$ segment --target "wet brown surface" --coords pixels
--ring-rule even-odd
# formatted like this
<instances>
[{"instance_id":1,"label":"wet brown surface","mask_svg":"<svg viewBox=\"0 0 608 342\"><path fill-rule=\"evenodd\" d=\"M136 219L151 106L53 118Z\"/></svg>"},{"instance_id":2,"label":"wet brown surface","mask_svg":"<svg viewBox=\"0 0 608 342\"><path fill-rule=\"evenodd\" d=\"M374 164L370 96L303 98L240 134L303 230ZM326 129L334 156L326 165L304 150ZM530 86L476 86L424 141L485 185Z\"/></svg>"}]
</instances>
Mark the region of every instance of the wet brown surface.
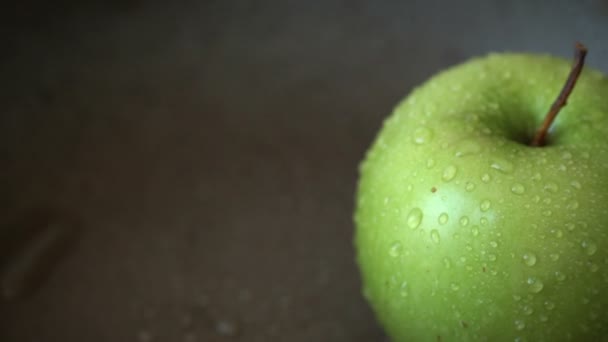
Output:
<instances>
[{"instance_id":1,"label":"wet brown surface","mask_svg":"<svg viewBox=\"0 0 608 342\"><path fill-rule=\"evenodd\" d=\"M5 294L0 306L0 341L383 341L383 336L359 293L360 284L353 260L351 215L357 164L385 116L403 95L434 72L472 56L495 50L532 50L570 56L572 42L580 38L590 49L589 64L608 71L606 10L601 1L570 6L554 4L551 10L539 5L493 1L480 5L465 2L452 9L427 3L340 1L203 1L178 4L138 1L75 5L63 0L58 7L27 2L4 14L4 52L0 58L1 86L0 144L3 228L2 261L4 276L21 295ZM43 235L14 240L15 222L34 222L41 231L51 229L45 222L74 222L75 238L58 238L62 258L39 254L51 263L37 263L29 243ZM31 223L21 223L27 232Z\"/></svg>"}]
</instances>

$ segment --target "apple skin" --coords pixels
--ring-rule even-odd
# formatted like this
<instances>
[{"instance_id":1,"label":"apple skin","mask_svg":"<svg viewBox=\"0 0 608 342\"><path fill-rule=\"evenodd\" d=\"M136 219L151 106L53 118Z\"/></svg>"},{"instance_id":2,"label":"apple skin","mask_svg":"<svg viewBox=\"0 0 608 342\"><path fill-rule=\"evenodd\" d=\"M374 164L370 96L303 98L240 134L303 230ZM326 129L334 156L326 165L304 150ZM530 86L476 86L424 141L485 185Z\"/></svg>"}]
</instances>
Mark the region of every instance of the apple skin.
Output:
<instances>
[{"instance_id":1,"label":"apple skin","mask_svg":"<svg viewBox=\"0 0 608 342\"><path fill-rule=\"evenodd\" d=\"M531 148L528 144L563 85L571 67L571 61L548 56L525 54L491 54L441 72L411 93L385 122L361 166L355 213L355 246L364 288L363 293L392 341L608 341L608 80L600 72L585 68L567 104L554 122L547 146Z\"/></svg>"}]
</instances>

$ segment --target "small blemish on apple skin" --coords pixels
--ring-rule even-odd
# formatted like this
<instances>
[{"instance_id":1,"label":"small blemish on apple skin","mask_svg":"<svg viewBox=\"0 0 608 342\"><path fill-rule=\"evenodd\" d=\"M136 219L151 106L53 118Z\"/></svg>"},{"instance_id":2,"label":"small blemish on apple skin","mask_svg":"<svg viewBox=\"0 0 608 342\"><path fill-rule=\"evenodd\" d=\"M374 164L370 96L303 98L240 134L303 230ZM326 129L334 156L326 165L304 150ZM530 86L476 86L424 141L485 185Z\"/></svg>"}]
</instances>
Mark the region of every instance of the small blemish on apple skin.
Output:
<instances>
[{"instance_id":1,"label":"small blemish on apple skin","mask_svg":"<svg viewBox=\"0 0 608 342\"><path fill-rule=\"evenodd\" d=\"M432 187L431 190L432 193L434 193L438 190L437 189L436 187Z\"/></svg>"},{"instance_id":2,"label":"small blemish on apple skin","mask_svg":"<svg viewBox=\"0 0 608 342\"><path fill-rule=\"evenodd\" d=\"M464 321L460 321L461 326L464 328L468 328L468 323L467 323Z\"/></svg>"},{"instance_id":3,"label":"small blemish on apple skin","mask_svg":"<svg viewBox=\"0 0 608 342\"><path fill-rule=\"evenodd\" d=\"M482 267L482 270L485 274L486 270L486 267Z\"/></svg>"}]
</instances>

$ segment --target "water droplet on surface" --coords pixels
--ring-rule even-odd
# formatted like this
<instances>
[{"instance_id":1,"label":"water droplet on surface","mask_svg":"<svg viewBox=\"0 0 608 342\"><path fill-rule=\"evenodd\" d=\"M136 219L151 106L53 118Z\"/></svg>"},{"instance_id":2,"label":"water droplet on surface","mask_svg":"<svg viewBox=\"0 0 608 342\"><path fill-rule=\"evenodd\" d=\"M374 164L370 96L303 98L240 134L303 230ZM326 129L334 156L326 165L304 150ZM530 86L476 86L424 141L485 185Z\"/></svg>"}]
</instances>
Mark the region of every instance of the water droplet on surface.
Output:
<instances>
[{"instance_id":1,"label":"water droplet on surface","mask_svg":"<svg viewBox=\"0 0 608 342\"><path fill-rule=\"evenodd\" d=\"M495 256L497 255L491 254L488 255L488 260L492 261L496 261L497 257Z\"/></svg>"},{"instance_id":2,"label":"water droplet on surface","mask_svg":"<svg viewBox=\"0 0 608 342\"><path fill-rule=\"evenodd\" d=\"M486 173L487 174L483 174L481 177L482 182L487 183L491 181L491 177L490 175Z\"/></svg>"},{"instance_id":3,"label":"water droplet on surface","mask_svg":"<svg viewBox=\"0 0 608 342\"><path fill-rule=\"evenodd\" d=\"M423 214L420 208L413 208L409 213L407 219L407 224L409 228L413 230L418 228L419 227L421 223L423 218Z\"/></svg>"},{"instance_id":4,"label":"water droplet on surface","mask_svg":"<svg viewBox=\"0 0 608 342\"><path fill-rule=\"evenodd\" d=\"M494 241L490 241L489 243L491 247L496 248L498 245L498 243Z\"/></svg>"},{"instance_id":5,"label":"water droplet on surface","mask_svg":"<svg viewBox=\"0 0 608 342\"><path fill-rule=\"evenodd\" d=\"M436 244L438 244L440 241L440 236L438 231L434 229L434 230L431 231L430 236L431 236L431 240Z\"/></svg>"},{"instance_id":6,"label":"water droplet on surface","mask_svg":"<svg viewBox=\"0 0 608 342\"><path fill-rule=\"evenodd\" d=\"M553 253L549 255L550 259L553 261L557 261L559 258L559 254L555 253Z\"/></svg>"},{"instance_id":7,"label":"water droplet on surface","mask_svg":"<svg viewBox=\"0 0 608 342\"><path fill-rule=\"evenodd\" d=\"M459 285L455 283L451 283L450 286L450 287L453 291L457 291L461 288L460 287Z\"/></svg>"},{"instance_id":8,"label":"water droplet on surface","mask_svg":"<svg viewBox=\"0 0 608 342\"><path fill-rule=\"evenodd\" d=\"M542 322L546 322L548 321L548 317L545 315L544 314L540 314L539 316L539 320Z\"/></svg>"},{"instance_id":9,"label":"water droplet on surface","mask_svg":"<svg viewBox=\"0 0 608 342\"><path fill-rule=\"evenodd\" d=\"M489 210L491 206L491 202L489 200L485 199L480 204L480 208L482 212L485 212Z\"/></svg>"},{"instance_id":10,"label":"water droplet on surface","mask_svg":"<svg viewBox=\"0 0 608 342\"><path fill-rule=\"evenodd\" d=\"M544 190L548 192L555 193L557 192L559 188L557 184L551 182L544 185Z\"/></svg>"},{"instance_id":11,"label":"water droplet on surface","mask_svg":"<svg viewBox=\"0 0 608 342\"><path fill-rule=\"evenodd\" d=\"M544 285L542 281L534 277L529 277L527 280L528 288L529 292L533 293L537 293L541 292L544 287Z\"/></svg>"},{"instance_id":12,"label":"water droplet on surface","mask_svg":"<svg viewBox=\"0 0 608 342\"><path fill-rule=\"evenodd\" d=\"M396 258L400 256L402 252L403 248L402 243L398 241L395 241L390 247L388 252L391 257Z\"/></svg>"},{"instance_id":13,"label":"water droplet on surface","mask_svg":"<svg viewBox=\"0 0 608 342\"><path fill-rule=\"evenodd\" d=\"M580 190L582 186L580 182L575 180L571 182L570 185L574 188L578 190Z\"/></svg>"},{"instance_id":14,"label":"water droplet on surface","mask_svg":"<svg viewBox=\"0 0 608 342\"><path fill-rule=\"evenodd\" d=\"M150 342L154 341L154 336L150 331L146 330L142 330L137 333L137 337L139 342Z\"/></svg>"},{"instance_id":15,"label":"water droplet on surface","mask_svg":"<svg viewBox=\"0 0 608 342\"><path fill-rule=\"evenodd\" d=\"M547 310L553 310L555 308L555 304L551 301L546 301L545 300L544 305Z\"/></svg>"},{"instance_id":16,"label":"water droplet on surface","mask_svg":"<svg viewBox=\"0 0 608 342\"><path fill-rule=\"evenodd\" d=\"M503 173L512 173L514 169L514 167L512 163L506 160L502 159L496 159L491 163L490 167L499 171Z\"/></svg>"},{"instance_id":17,"label":"water droplet on surface","mask_svg":"<svg viewBox=\"0 0 608 342\"><path fill-rule=\"evenodd\" d=\"M468 192L470 192L474 190L475 188L475 184L471 182L467 182L465 186L465 190Z\"/></svg>"},{"instance_id":18,"label":"water droplet on surface","mask_svg":"<svg viewBox=\"0 0 608 342\"><path fill-rule=\"evenodd\" d=\"M450 259L446 258L444 258L443 261L445 267L447 268L451 268L451 263Z\"/></svg>"},{"instance_id":19,"label":"water droplet on surface","mask_svg":"<svg viewBox=\"0 0 608 342\"><path fill-rule=\"evenodd\" d=\"M563 282L566 278L566 275L559 271L556 271L555 274L556 279L561 282L562 280Z\"/></svg>"},{"instance_id":20,"label":"water droplet on surface","mask_svg":"<svg viewBox=\"0 0 608 342\"><path fill-rule=\"evenodd\" d=\"M571 223L566 223L565 225L567 230L569 231L573 231L575 228L575 224Z\"/></svg>"},{"instance_id":21,"label":"water droplet on surface","mask_svg":"<svg viewBox=\"0 0 608 342\"><path fill-rule=\"evenodd\" d=\"M524 321L522 320L515 320L515 322L514 322L516 330L520 331L525 329L526 325Z\"/></svg>"},{"instance_id":22,"label":"water droplet on surface","mask_svg":"<svg viewBox=\"0 0 608 342\"><path fill-rule=\"evenodd\" d=\"M524 263L528 266L533 266L536 264L537 260L537 258L535 254L533 253L525 253L522 258L523 258Z\"/></svg>"},{"instance_id":23,"label":"water droplet on surface","mask_svg":"<svg viewBox=\"0 0 608 342\"><path fill-rule=\"evenodd\" d=\"M475 237L479 235L479 230L477 226L473 226L471 229L471 234Z\"/></svg>"},{"instance_id":24,"label":"water droplet on surface","mask_svg":"<svg viewBox=\"0 0 608 342\"><path fill-rule=\"evenodd\" d=\"M463 227L467 226L469 222L469 218L466 216L462 216L459 221L460 225Z\"/></svg>"},{"instance_id":25,"label":"water droplet on surface","mask_svg":"<svg viewBox=\"0 0 608 342\"><path fill-rule=\"evenodd\" d=\"M488 223L488 222L487 218L483 217L480 219L480 223L482 226L486 226Z\"/></svg>"},{"instance_id":26,"label":"water droplet on surface","mask_svg":"<svg viewBox=\"0 0 608 342\"><path fill-rule=\"evenodd\" d=\"M455 167L456 166L450 165L446 167L443 172L442 179L446 182L448 182L455 178L457 172L457 168Z\"/></svg>"},{"instance_id":27,"label":"water droplet on surface","mask_svg":"<svg viewBox=\"0 0 608 342\"><path fill-rule=\"evenodd\" d=\"M550 210L545 210L541 213L545 216L548 217L552 215L552 211Z\"/></svg>"},{"instance_id":28,"label":"water droplet on surface","mask_svg":"<svg viewBox=\"0 0 608 342\"><path fill-rule=\"evenodd\" d=\"M525 305L527 306L524 306L522 310L525 315L531 315L534 311L534 310L531 306Z\"/></svg>"},{"instance_id":29,"label":"water droplet on surface","mask_svg":"<svg viewBox=\"0 0 608 342\"><path fill-rule=\"evenodd\" d=\"M595 254L597 250L597 245L593 242L587 240L583 240L581 243L581 246L587 255L591 256Z\"/></svg>"},{"instance_id":30,"label":"water droplet on surface","mask_svg":"<svg viewBox=\"0 0 608 342\"><path fill-rule=\"evenodd\" d=\"M413 142L419 145L424 144L428 142L432 139L433 133L429 128L425 127L419 127L414 131L413 136Z\"/></svg>"},{"instance_id":31,"label":"water droplet on surface","mask_svg":"<svg viewBox=\"0 0 608 342\"><path fill-rule=\"evenodd\" d=\"M33 294L42 287L53 273L57 266L69 256L71 250L76 244L80 227L76 221L65 217L60 217L53 213L34 210L19 220L8 225L1 227L4 239L0 239L0 251L4 252L0 274L0 300L15 300L25 298Z\"/></svg>"},{"instance_id":32,"label":"water droplet on surface","mask_svg":"<svg viewBox=\"0 0 608 342\"><path fill-rule=\"evenodd\" d=\"M511 188L511 192L517 195L521 195L524 194L525 190L525 186L519 183L514 183Z\"/></svg>"},{"instance_id":33,"label":"water droplet on surface","mask_svg":"<svg viewBox=\"0 0 608 342\"><path fill-rule=\"evenodd\" d=\"M461 157L469 155L477 154L481 151L481 147L476 142L469 140L464 140L457 145L456 150L455 156L457 157Z\"/></svg>"},{"instance_id":34,"label":"water droplet on surface","mask_svg":"<svg viewBox=\"0 0 608 342\"><path fill-rule=\"evenodd\" d=\"M215 330L218 335L225 336L234 336L237 334L238 330L238 326L234 322L226 320L219 320L215 322Z\"/></svg>"},{"instance_id":35,"label":"water droplet on surface","mask_svg":"<svg viewBox=\"0 0 608 342\"><path fill-rule=\"evenodd\" d=\"M554 229L550 231L558 238L562 238L563 237L563 233L562 230L558 229Z\"/></svg>"},{"instance_id":36,"label":"water droplet on surface","mask_svg":"<svg viewBox=\"0 0 608 342\"><path fill-rule=\"evenodd\" d=\"M514 300L515 301L519 301L521 300L521 296L516 294L512 295L512 296Z\"/></svg>"},{"instance_id":37,"label":"water droplet on surface","mask_svg":"<svg viewBox=\"0 0 608 342\"><path fill-rule=\"evenodd\" d=\"M435 166L435 161L432 159L428 159L426 165L427 168L430 169Z\"/></svg>"},{"instance_id":38,"label":"water droplet on surface","mask_svg":"<svg viewBox=\"0 0 608 342\"><path fill-rule=\"evenodd\" d=\"M438 220L439 224L444 225L448 222L449 218L448 214L446 213L442 213L438 218Z\"/></svg>"}]
</instances>

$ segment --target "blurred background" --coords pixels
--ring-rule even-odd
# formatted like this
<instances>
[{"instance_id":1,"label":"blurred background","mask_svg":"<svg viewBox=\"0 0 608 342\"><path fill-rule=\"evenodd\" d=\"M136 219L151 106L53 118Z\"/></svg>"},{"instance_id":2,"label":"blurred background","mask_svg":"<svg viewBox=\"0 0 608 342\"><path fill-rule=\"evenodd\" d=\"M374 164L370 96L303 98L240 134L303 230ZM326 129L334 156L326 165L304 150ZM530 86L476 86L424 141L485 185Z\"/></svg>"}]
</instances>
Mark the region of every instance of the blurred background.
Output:
<instances>
[{"instance_id":1,"label":"blurred background","mask_svg":"<svg viewBox=\"0 0 608 342\"><path fill-rule=\"evenodd\" d=\"M0 340L5 342L156 341L385 341L362 297L352 244L352 211L358 164L386 115L413 87L441 69L491 51L525 51L549 53L570 58L576 39L589 46L588 65L608 72L608 1L408 1L314 0L156 1L134 0L48 2L28 0L5 5L1 12L0 99Z\"/></svg>"}]
</instances>

